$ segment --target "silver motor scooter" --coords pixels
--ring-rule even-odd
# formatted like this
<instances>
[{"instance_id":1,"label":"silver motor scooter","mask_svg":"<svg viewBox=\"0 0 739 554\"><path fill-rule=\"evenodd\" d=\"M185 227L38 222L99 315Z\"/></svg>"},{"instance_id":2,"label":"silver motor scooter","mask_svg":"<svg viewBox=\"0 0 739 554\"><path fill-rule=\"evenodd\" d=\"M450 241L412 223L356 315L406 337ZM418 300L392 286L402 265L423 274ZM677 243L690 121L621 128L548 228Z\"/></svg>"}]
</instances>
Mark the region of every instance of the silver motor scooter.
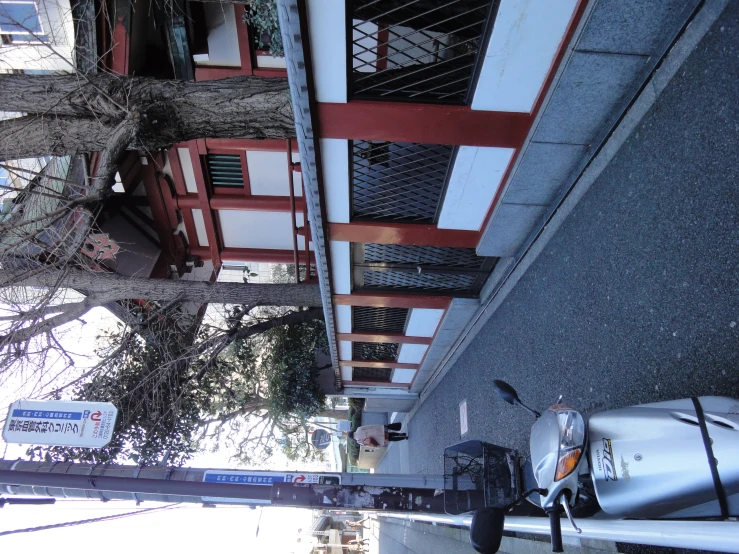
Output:
<instances>
[{"instance_id":1,"label":"silver motor scooter","mask_svg":"<svg viewBox=\"0 0 739 554\"><path fill-rule=\"evenodd\" d=\"M502 381L494 381L496 392L508 403L522 407L536 417L530 436L530 457L522 470L523 495L546 511L550 518L553 552L562 552L560 518L563 511L574 528L579 531L573 515L580 517L592 515L600 509L613 518L665 519L724 519L739 516L739 400L722 397L703 397L646 404L596 413L587 422L577 410L558 401L541 414L523 404L512 386ZM481 553L497 552L502 534L506 507L481 510L475 514L470 531L471 543Z\"/></svg>"}]
</instances>

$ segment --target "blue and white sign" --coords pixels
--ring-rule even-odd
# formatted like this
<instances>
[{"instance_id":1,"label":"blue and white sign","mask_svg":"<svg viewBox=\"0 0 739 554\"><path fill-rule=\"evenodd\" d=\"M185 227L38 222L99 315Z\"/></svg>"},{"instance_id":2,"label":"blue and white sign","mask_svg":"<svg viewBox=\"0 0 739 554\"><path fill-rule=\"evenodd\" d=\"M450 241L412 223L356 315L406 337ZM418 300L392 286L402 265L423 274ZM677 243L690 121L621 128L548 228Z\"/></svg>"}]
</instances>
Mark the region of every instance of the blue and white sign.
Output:
<instances>
[{"instance_id":1,"label":"blue and white sign","mask_svg":"<svg viewBox=\"0 0 739 554\"><path fill-rule=\"evenodd\" d=\"M338 485L341 481L341 476L337 474L289 472L254 471L228 470L206 470L202 481L207 482L227 483L237 485L256 485L271 486L279 482L306 484L325 484ZM236 498L203 497L203 501L212 502L244 503L251 504L270 504L268 500L255 500Z\"/></svg>"},{"instance_id":2,"label":"blue and white sign","mask_svg":"<svg viewBox=\"0 0 739 554\"><path fill-rule=\"evenodd\" d=\"M101 448L110 443L117 415L117 409L113 404L105 402L20 400L10 405L2 435L4 440L8 443L95 448Z\"/></svg>"}]
</instances>

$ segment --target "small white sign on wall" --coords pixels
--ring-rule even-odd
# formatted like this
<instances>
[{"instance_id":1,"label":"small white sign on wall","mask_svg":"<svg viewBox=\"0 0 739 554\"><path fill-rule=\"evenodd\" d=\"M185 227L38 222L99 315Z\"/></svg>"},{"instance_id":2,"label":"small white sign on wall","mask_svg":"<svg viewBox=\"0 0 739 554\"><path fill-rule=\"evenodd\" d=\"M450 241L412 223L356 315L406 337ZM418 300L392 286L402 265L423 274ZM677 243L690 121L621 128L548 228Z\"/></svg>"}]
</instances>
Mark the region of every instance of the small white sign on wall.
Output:
<instances>
[{"instance_id":1,"label":"small white sign on wall","mask_svg":"<svg viewBox=\"0 0 739 554\"><path fill-rule=\"evenodd\" d=\"M460 424L461 436L464 436L468 431L467 405L466 399L461 402L459 406L460 420Z\"/></svg>"}]
</instances>

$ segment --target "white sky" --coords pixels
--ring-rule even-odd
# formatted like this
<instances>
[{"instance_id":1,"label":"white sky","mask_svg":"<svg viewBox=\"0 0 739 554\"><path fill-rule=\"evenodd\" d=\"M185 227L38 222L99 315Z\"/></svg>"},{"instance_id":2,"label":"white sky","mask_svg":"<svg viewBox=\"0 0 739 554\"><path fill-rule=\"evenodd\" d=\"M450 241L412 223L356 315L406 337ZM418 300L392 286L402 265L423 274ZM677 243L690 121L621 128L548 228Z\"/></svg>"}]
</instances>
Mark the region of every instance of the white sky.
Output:
<instances>
[{"instance_id":1,"label":"white sky","mask_svg":"<svg viewBox=\"0 0 739 554\"><path fill-rule=\"evenodd\" d=\"M4 552L52 552L56 554L76 554L92 550L106 554L143 554L176 552L180 554L207 554L215 549L232 553L269 552L279 554L305 554L309 549L306 544L307 538L298 533L298 529L307 530L311 522L311 512L307 510L268 507L261 510L235 506L221 506L214 508L205 508L192 504L105 522L90 523L73 527L0 536L0 549ZM139 509L132 502L58 501L54 506L5 506L0 513L0 531L105 516ZM259 535L255 537L257 522L263 510ZM142 503L141 508L152 508L158 503Z\"/></svg>"}]
</instances>

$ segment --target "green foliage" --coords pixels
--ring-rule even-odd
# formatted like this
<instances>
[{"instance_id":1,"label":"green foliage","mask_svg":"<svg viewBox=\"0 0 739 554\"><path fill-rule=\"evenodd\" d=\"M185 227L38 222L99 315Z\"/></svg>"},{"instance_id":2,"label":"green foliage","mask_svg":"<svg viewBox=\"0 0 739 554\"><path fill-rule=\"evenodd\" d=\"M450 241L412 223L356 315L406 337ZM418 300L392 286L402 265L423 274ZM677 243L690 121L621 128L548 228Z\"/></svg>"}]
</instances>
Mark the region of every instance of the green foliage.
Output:
<instances>
[{"instance_id":1,"label":"green foliage","mask_svg":"<svg viewBox=\"0 0 739 554\"><path fill-rule=\"evenodd\" d=\"M236 448L236 458L243 463L265 460L279 447L289 459L320 459L322 455L307 442L308 419L323 410L325 398L317 384L316 350L328 348L323 320L315 320L276 327L245 339L228 340L228 332L215 332L206 326L197 333L182 330L164 318L132 338L122 329L100 337L102 347L98 354L107 360L93 377L74 391L74 400L110 401L118 407L119 414L111 443L103 449L51 448L36 447L28 451L29 456L53 460L76 460L97 463L125 463L182 465L201 449L206 436L219 445L227 444ZM221 339L228 345L213 356L207 347ZM282 315L266 312L260 320ZM238 310L232 310L228 317L232 320Z\"/></svg>"},{"instance_id":2,"label":"green foliage","mask_svg":"<svg viewBox=\"0 0 739 554\"><path fill-rule=\"evenodd\" d=\"M289 414L305 418L312 417L324 409L325 398L318 383L319 369L316 364L316 351L328 349L325 327L323 321L314 321L296 325L287 325L273 329L267 334L268 350L261 366L268 386L270 410L274 414Z\"/></svg>"},{"instance_id":3,"label":"green foliage","mask_svg":"<svg viewBox=\"0 0 739 554\"><path fill-rule=\"evenodd\" d=\"M255 36L255 40L259 48L266 49L275 57L284 55L284 50L278 21L277 8L275 0L250 0L245 6L245 10L244 21L253 27Z\"/></svg>"}]
</instances>

